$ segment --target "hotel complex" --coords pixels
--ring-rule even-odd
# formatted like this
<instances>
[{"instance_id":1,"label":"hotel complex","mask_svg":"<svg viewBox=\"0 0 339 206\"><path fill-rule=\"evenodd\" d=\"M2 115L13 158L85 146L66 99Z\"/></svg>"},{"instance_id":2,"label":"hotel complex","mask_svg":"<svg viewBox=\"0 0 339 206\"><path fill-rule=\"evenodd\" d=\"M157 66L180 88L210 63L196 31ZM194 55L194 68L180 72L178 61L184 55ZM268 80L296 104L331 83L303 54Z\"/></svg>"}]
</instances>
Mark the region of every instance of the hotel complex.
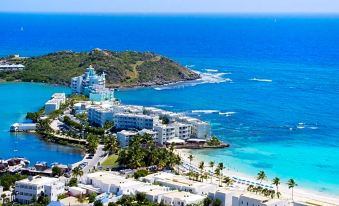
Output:
<instances>
[{"instance_id":1,"label":"hotel complex","mask_svg":"<svg viewBox=\"0 0 339 206\"><path fill-rule=\"evenodd\" d=\"M198 119L167 111L152 107L147 107L131 105L123 105L116 101L114 99L113 91L105 87L105 74L97 75L93 67L90 66L86 71L84 75L72 78L71 86L72 88L72 92L87 95L91 102L84 102L74 105L74 109L76 113L83 112L87 113L89 123L93 125L103 127L106 122L113 122L116 129L122 131L117 133L117 138L121 146L127 146L130 139L143 131L147 131L158 145L163 145L170 142L181 143L191 139L208 140L211 136L211 128L209 124Z\"/></svg>"},{"instance_id":2,"label":"hotel complex","mask_svg":"<svg viewBox=\"0 0 339 206\"><path fill-rule=\"evenodd\" d=\"M91 101L99 101L97 102L109 100L108 101L115 99L114 98L114 91L110 89L105 87L106 82L105 73L102 73L102 75L97 75L93 67L90 65L86 70L86 71L83 75L75 77L73 77L71 81L71 85L72 93L77 94L82 94L89 97Z\"/></svg>"}]
</instances>

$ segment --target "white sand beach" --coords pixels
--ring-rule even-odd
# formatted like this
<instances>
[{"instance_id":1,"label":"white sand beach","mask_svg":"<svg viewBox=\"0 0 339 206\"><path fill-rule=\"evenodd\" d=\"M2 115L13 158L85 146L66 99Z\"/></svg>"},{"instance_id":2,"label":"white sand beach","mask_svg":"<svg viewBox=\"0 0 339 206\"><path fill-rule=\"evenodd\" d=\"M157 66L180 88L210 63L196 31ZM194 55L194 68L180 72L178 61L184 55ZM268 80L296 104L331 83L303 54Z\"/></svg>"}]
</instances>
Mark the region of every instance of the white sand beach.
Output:
<instances>
[{"instance_id":1,"label":"white sand beach","mask_svg":"<svg viewBox=\"0 0 339 206\"><path fill-rule=\"evenodd\" d=\"M306 189L301 186L294 187L294 201L306 204L313 205L319 205L328 206L339 205L339 197L328 195L320 194L319 192ZM223 176L235 177L235 178L248 180L252 182L259 182L257 181L254 173L253 176L246 174L225 169L223 172ZM286 184L282 182L279 186L279 190L282 194L281 198L288 199L292 202L291 195L291 191ZM176 153L180 155L184 163L189 164L190 162L188 158L190 154L190 149L176 149ZM198 168L199 162L204 160L193 158L192 163L192 167ZM234 185L240 188L245 188L248 186L246 185L234 182ZM271 182L267 181L263 181L262 184L272 186L275 190L275 187ZM209 166L209 162L205 161L205 165L206 171L211 171L211 168ZM216 161L215 165L219 164ZM215 181L218 178L214 177Z\"/></svg>"}]
</instances>

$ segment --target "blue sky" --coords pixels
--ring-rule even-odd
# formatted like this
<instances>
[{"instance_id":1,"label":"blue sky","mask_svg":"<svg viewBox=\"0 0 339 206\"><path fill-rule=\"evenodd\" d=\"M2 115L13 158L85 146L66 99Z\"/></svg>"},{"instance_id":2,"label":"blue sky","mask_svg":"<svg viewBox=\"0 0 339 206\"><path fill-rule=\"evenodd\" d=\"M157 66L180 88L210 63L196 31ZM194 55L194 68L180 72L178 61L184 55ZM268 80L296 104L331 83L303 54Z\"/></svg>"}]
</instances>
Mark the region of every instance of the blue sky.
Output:
<instances>
[{"instance_id":1,"label":"blue sky","mask_svg":"<svg viewBox=\"0 0 339 206\"><path fill-rule=\"evenodd\" d=\"M0 12L77 12L86 13L90 12L97 13L181 13L339 13L339 0L0 0Z\"/></svg>"}]
</instances>

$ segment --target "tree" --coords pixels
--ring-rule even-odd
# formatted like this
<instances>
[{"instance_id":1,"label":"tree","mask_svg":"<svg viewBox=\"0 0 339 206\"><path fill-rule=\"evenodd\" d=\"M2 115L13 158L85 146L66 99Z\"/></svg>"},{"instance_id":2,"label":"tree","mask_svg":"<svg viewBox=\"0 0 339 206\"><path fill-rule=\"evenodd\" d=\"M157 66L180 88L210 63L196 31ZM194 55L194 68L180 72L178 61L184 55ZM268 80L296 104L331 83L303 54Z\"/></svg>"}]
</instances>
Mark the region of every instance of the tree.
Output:
<instances>
[{"instance_id":1,"label":"tree","mask_svg":"<svg viewBox=\"0 0 339 206\"><path fill-rule=\"evenodd\" d=\"M99 139L96 135L90 134L87 136L88 148L88 152L91 153L95 153L95 152L97 148L99 143Z\"/></svg>"},{"instance_id":2,"label":"tree","mask_svg":"<svg viewBox=\"0 0 339 206\"><path fill-rule=\"evenodd\" d=\"M204 161L201 161L199 164L200 173L201 179L202 183L203 181L203 177L202 179L204 168Z\"/></svg>"},{"instance_id":3,"label":"tree","mask_svg":"<svg viewBox=\"0 0 339 206\"><path fill-rule=\"evenodd\" d=\"M109 152L109 154L113 154L117 152L118 150L118 142L116 138L116 137L113 136L109 136L105 138L104 150Z\"/></svg>"},{"instance_id":4,"label":"tree","mask_svg":"<svg viewBox=\"0 0 339 206\"><path fill-rule=\"evenodd\" d=\"M263 183L261 182L267 178L267 177L264 171L259 171L257 175L257 180L260 180L260 183Z\"/></svg>"},{"instance_id":5,"label":"tree","mask_svg":"<svg viewBox=\"0 0 339 206\"><path fill-rule=\"evenodd\" d=\"M56 166L55 165L52 169L52 175L55 176L61 176L62 175L62 171L60 167Z\"/></svg>"},{"instance_id":6,"label":"tree","mask_svg":"<svg viewBox=\"0 0 339 206\"><path fill-rule=\"evenodd\" d=\"M216 173L214 174L218 177L219 181L219 186L221 186L221 180L220 175L221 173L220 168L216 168L214 173Z\"/></svg>"},{"instance_id":7,"label":"tree","mask_svg":"<svg viewBox=\"0 0 339 206\"><path fill-rule=\"evenodd\" d=\"M280 184L280 179L277 177L275 177L272 181L272 182L276 187L276 188L277 194L276 192L278 199L280 197L280 193L278 189L278 185Z\"/></svg>"},{"instance_id":8,"label":"tree","mask_svg":"<svg viewBox=\"0 0 339 206\"><path fill-rule=\"evenodd\" d=\"M219 199L215 199L212 204L212 206L221 206L222 204L221 200Z\"/></svg>"},{"instance_id":9,"label":"tree","mask_svg":"<svg viewBox=\"0 0 339 206\"><path fill-rule=\"evenodd\" d=\"M214 170L214 163L215 165L214 161L210 161L209 164L209 166L211 167L212 173ZM213 180L212 181L213 177L213 173L211 176L211 184Z\"/></svg>"},{"instance_id":10,"label":"tree","mask_svg":"<svg viewBox=\"0 0 339 206\"><path fill-rule=\"evenodd\" d=\"M88 198L89 202L90 203L94 202L96 197L97 197L97 193L93 192L92 194L91 192Z\"/></svg>"},{"instance_id":11,"label":"tree","mask_svg":"<svg viewBox=\"0 0 339 206\"><path fill-rule=\"evenodd\" d=\"M203 200L203 206L211 206L209 205L213 202L211 198L207 197Z\"/></svg>"},{"instance_id":12,"label":"tree","mask_svg":"<svg viewBox=\"0 0 339 206\"><path fill-rule=\"evenodd\" d=\"M70 187L77 186L77 178L73 177L74 178L71 178L68 184Z\"/></svg>"},{"instance_id":13,"label":"tree","mask_svg":"<svg viewBox=\"0 0 339 206\"><path fill-rule=\"evenodd\" d=\"M298 184L293 180L295 179L289 179L287 183L288 187L288 188L292 190L292 200L294 203L294 195L293 197L294 193L293 195L294 191L294 187L298 186Z\"/></svg>"},{"instance_id":14,"label":"tree","mask_svg":"<svg viewBox=\"0 0 339 206\"><path fill-rule=\"evenodd\" d=\"M194 158L192 154L190 154L188 158L190 162L190 171L192 171L192 162Z\"/></svg>"},{"instance_id":15,"label":"tree","mask_svg":"<svg viewBox=\"0 0 339 206\"><path fill-rule=\"evenodd\" d=\"M76 178L79 177L81 177L83 174L83 172L81 168L79 167L81 166L79 166L75 167L72 171L72 176Z\"/></svg>"},{"instance_id":16,"label":"tree","mask_svg":"<svg viewBox=\"0 0 339 206\"><path fill-rule=\"evenodd\" d=\"M93 202L95 203L92 205L97 206L103 206L103 202L102 204L101 200L97 200Z\"/></svg>"},{"instance_id":17,"label":"tree","mask_svg":"<svg viewBox=\"0 0 339 206\"><path fill-rule=\"evenodd\" d=\"M219 183L221 187L222 185L221 181L222 179L224 166L222 162L221 161L218 165L219 171L220 169L220 172Z\"/></svg>"},{"instance_id":18,"label":"tree","mask_svg":"<svg viewBox=\"0 0 339 206\"><path fill-rule=\"evenodd\" d=\"M141 170L137 170L133 175L135 179L139 179L140 177L144 177L148 175L148 171L144 169L139 169Z\"/></svg>"},{"instance_id":19,"label":"tree","mask_svg":"<svg viewBox=\"0 0 339 206\"><path fill-rule=\"evenodd\" d=\"M147 201L146 194L145 193L137 192L135 197L137 201L139 204L146 203Z\"/></svg>"},{"instance_id":20,"label":"tree","mask_svg":"<svg viewBox=\"0 0 339 206\"><path fill-rule=\"evenodd\" d=\"M224 180L223 180L227 187L228 186L229 186L233 184L233 180L229 177L228 176L224 177Z\"/></svg>"},{"instance_id":21,"label":"tree","mask_svg":"<svg viewBox=\"0 0 339 206\"><path fill-rule=\"evenodd\" d=\"M104 127L102 127L106 130L110 130L114 125L114 122L110 121L106 121L104 124Z\"/></svg>"}]
</instances>

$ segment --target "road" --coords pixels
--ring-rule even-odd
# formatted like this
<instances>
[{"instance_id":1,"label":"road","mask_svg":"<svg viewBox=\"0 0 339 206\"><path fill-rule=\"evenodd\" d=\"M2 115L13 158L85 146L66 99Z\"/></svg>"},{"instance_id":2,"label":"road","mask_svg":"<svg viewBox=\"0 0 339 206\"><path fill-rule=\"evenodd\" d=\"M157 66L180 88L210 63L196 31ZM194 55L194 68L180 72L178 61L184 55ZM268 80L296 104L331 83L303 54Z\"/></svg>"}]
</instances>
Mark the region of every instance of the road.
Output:
<instances>
[{"instance_id":1,"label":"road","mask_svg":"<svg viewBox=\"0 0 339 206\"><path fill-rule=\"evenodd\" d=\"M103 160L107 158L107 155L105 151L103 150L104 146L105 145L99 145L96 151L96 152L92 158L93 159L87 159L85 158L89 155L87 153L84 159L79 162L73 164L72 166L73 168L79 166L81 164L86 162L87 164L83 169L84 174L88 173L91 170L95 168L93 167L97 168L98 164L98 162L100 162L105 161Z\"/></svg>"}]
</instances>

